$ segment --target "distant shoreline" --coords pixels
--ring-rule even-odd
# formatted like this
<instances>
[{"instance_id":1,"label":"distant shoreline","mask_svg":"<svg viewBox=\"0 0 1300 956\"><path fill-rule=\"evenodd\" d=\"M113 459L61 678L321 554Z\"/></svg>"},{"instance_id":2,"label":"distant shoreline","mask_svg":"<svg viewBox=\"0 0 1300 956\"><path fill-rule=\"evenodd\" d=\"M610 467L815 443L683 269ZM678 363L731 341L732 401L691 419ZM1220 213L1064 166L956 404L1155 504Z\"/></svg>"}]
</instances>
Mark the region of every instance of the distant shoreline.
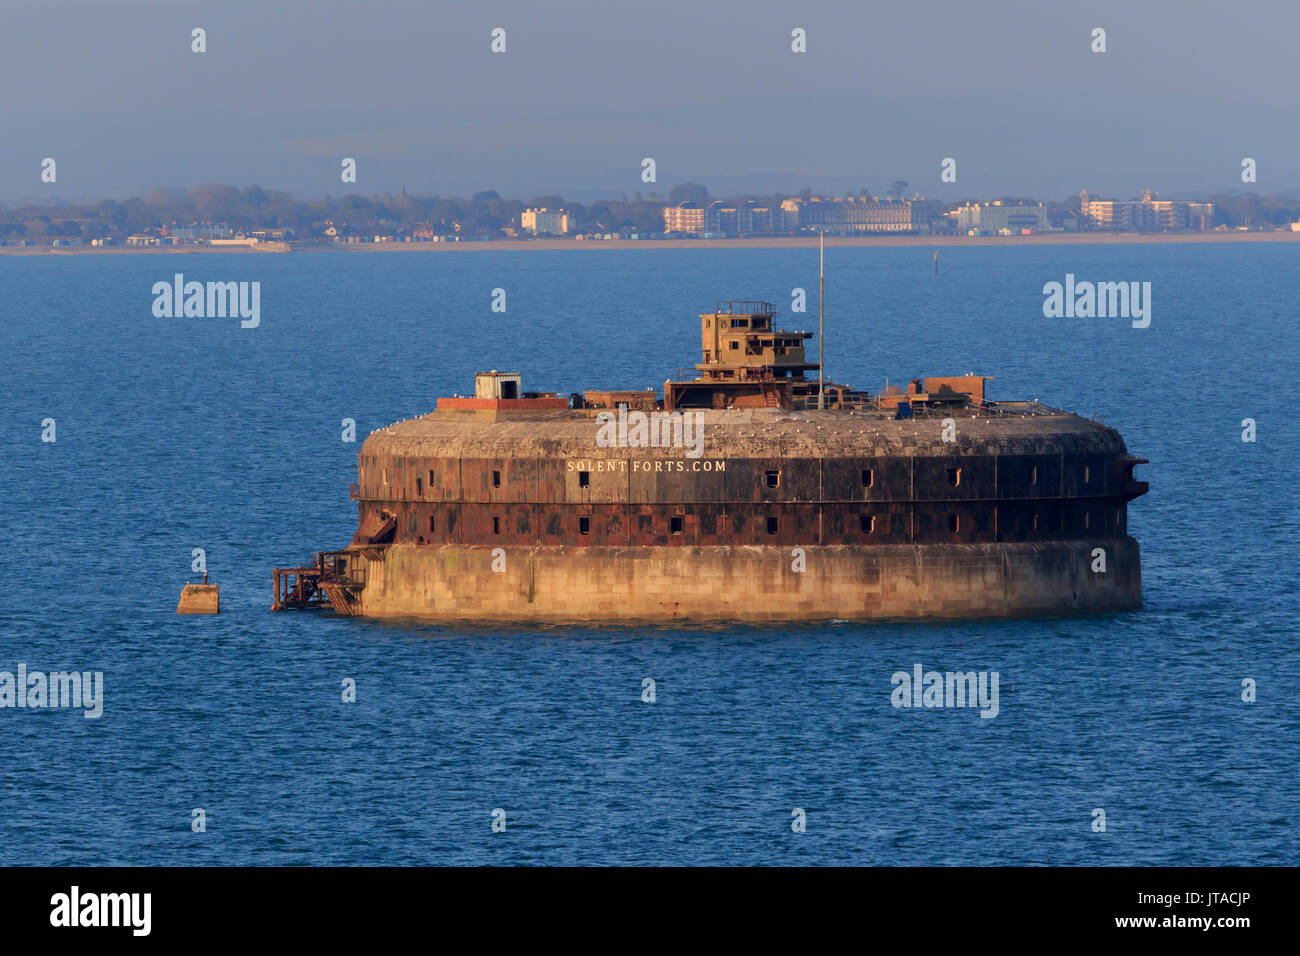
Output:
<instances>
[{"instance_id":1,"label":"distant shoreline","mask_svg":"<svg viewBox=\"0 0 1300 956\"><path fill-rule=\"evenodd\" d=\"M967 247L1232 243L1277 243L1300 242L1300 232L1278 231L1270 232L1105 233L1088 232L1035 234L1026 236L915 236L911 235L827 236L825 242L829 248L872 247ZM291 251L307 254L320 253L505 251L667 249L747 249L816 248L819 239L811 236L727 239L601 240L547 239L468 242L395 242L294 246ZM252 247L183 246L179 247L0 247L0 255L32 256L211 254L215 253L258 254L283 254L282 250L263 250Z\"/></svg>"}]
</instances>

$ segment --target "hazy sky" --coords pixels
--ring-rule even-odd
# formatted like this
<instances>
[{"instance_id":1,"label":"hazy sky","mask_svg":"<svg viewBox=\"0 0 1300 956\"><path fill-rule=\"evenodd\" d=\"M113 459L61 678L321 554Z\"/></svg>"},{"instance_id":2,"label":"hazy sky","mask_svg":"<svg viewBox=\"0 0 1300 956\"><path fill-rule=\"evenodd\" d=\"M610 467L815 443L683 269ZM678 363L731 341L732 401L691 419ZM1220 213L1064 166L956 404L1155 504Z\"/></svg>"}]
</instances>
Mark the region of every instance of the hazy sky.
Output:
<instances>
[{"instance_id":1,"label":"hazy sky","mask_svg":"<svg viewBox=\"0 0 1300 956\"><path fill-rule=\"evenodd\" d=\"M399 190L462 195L489 188L520 198L556 192L581 200L702 181L715 193L868 189L881 194L899 177L926 195L944 198L1019 194L1058 199L1086 187L1096 194L1130 196L1146 185L1168 195L1238 189L1294 194L1300 191L1299 65L1300 5L1293 0L1100 0L904 0L881 4L852 0L698 0L487 2L283 0L0 0L0 199L126 197L160 186L221 182L286 189L303 196ZM340 159L357 159L358 183L340 183ZM1240 182L1241 159L1258 162L1258 184ZM943 157L957 159L957 183L938 180ZM40 183L40 162L56 158L58 183ZM656 159L657 184L640 181L642 157ZM207 53L190 52L193 27L207 30ZM507 53L490 52L492 28L506 29ZM1094 27L1107 30L1107 53L1089 50ZM807 31L807 53L791 52L791 30Z\"/></svg>"}]
</instances>

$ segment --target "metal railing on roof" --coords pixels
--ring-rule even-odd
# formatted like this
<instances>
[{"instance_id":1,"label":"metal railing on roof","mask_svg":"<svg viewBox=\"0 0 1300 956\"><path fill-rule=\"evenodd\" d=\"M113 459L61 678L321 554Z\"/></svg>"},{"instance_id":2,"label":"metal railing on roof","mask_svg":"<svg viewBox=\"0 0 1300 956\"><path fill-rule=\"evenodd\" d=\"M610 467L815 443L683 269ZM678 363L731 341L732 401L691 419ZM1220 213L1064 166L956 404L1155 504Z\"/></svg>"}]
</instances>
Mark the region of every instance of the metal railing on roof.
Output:
<instances>
[{"instance_id":1,"label":"metal railing on roof","mask_svg":"<svg viewBox=\"0 0 1300 956\"><path fill-rule=\"evenodd\" d=\"M769 302L753 300L729 300L718 302L714 314L739 315L764 315L771 316L775 314L775 306Z\"/></svg>"}]
</instances>

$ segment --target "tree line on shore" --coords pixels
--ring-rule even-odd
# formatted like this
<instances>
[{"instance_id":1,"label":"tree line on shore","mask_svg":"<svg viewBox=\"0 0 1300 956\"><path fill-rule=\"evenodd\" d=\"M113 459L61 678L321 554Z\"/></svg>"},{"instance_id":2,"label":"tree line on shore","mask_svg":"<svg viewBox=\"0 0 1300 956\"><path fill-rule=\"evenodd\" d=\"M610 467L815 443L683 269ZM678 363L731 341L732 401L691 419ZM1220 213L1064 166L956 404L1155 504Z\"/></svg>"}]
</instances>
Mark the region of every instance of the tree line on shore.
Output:
<instances>
[{"instance_id":1,"label":"tree line on shore","mask_svg":"<svg viewBox=\"0 0 1300 956\"><path fill-rule=\"evenodd\" d=\"M527 201L505 198L490 189L467 198L411 195L405 193L367 196L355 194L304 201L282 191L208 183L188 189L162 189L121 201L107 199L93 203L0 205L0 239L113 238L194 223L224 223L236 232L287 228L298 239L320 238L332 224L339 233L404 236L409 234L503 236L505 229L518 226L521 213L527 208L567 209L573 233L663 232L663 206L691 200L705 205L714 199L702 184L686 183L672 187L665 197L652 192L582 204L554 195L537 196ZM1207 197L1216 206L1215 226L1279 226L1300 219L1300 200L1275 196L1221 194ZM726 197L732 203L752 201L761 206L777 207L786 198L810 198L814 192L807 188L796 194ZM1063 201L1044 203L1053 223L1080 209L1077 195ZM888 193L899 196L908 183L896 180ZM946 203L953 209L965 201ZM856 196L871 195L864 187Z\"/></svg>"}]
</instances>

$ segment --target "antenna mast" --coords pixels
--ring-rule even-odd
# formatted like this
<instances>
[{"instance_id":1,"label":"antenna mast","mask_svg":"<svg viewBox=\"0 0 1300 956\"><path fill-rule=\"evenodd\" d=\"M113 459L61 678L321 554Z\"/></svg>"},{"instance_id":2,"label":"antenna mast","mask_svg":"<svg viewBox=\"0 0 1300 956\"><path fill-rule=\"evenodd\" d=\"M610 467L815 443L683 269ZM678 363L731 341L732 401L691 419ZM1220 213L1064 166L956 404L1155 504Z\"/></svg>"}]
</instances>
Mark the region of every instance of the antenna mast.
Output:
<instances>
[{"instance_id":1,"label":"antenna mast","mask_svg":"<svg viewBox=\"0 0 1300 956\"><path fill-rule=\"evenodd\" d=\"M819 343L818 410L824 410L825 406L824 397L824 230L820 232L819 253L819 330L818 335Z\"/></svg>"}]
</instances>

